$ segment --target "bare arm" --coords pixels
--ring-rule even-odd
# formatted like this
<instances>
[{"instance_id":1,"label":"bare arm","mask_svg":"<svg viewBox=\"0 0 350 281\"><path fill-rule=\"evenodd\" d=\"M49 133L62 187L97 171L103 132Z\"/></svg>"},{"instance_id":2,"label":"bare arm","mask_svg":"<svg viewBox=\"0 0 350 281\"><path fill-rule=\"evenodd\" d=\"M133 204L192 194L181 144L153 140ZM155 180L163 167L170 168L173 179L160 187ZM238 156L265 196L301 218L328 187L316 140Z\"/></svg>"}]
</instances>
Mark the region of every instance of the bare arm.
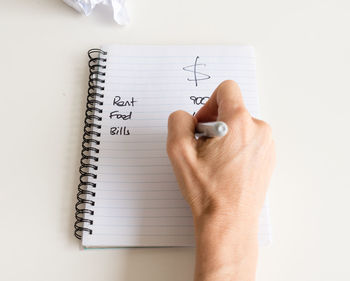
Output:
<instances>
[{"instance_id":1,"label":"bare arm","mask_svg":"<svg viewBox=\"0 0 350 281\"><path fill-rule=\"evenodd\" d=\"M253 281L255 277L258 249L257 237L259 216L274 166L275 152L270 127L262 121L252 118L245 107L239 87L234 81L224 81L214 92L209 100L194 117L186 112L178 111L169 116L167 151L183 195L192 209L196 235L196 260L195 281ZM194 136L195 126L197 122L217 121L223 121L227 123L229 131L226 137L195 140Z\"/></svg>"}]
</instances>

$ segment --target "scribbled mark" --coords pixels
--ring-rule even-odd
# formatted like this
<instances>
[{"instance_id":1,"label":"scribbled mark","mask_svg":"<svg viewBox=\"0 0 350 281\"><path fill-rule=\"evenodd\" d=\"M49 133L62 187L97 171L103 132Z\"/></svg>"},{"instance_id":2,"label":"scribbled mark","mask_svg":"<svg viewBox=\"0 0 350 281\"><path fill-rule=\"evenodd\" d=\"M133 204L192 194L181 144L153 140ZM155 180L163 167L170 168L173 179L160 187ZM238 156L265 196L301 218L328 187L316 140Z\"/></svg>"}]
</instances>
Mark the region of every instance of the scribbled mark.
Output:
<instances>
[{"instance_id":1,"label":"scribbled mark","mask_svg":"<svg viewBox=\"0 0 350 281\"><path fill-rule=\"evenodd\" d=\"M210 75L200 72L197 71L197 68L200 67L205 67L206 65L207 64L199 63L198 64L199 57L198 55L195 59L195 63L192 65L187 66L183 67L183 70L186 71L193 73L193 78L187 78L188 81L194 81L197 88L198 84L198 81L202 80L206 80L211 78Z\"/></svg>"}]
</instances>

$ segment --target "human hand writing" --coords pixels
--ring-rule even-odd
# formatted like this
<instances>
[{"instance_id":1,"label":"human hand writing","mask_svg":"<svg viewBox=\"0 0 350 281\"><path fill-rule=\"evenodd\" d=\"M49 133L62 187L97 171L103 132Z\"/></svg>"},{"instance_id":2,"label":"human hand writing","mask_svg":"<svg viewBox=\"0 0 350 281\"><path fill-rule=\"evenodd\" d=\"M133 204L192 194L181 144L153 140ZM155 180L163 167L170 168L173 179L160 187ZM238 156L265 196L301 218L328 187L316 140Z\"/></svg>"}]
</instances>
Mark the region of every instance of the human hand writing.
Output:
<instances>
[{"instance_id":1,"label":"human hand writing","mask_svg":"<svg viewBox=\"0 0 350 281\"><path fill-rule=\"evenodd\" d=\"M225 81L219 85L210 98L194 117L183 111L176 111L169 116L167 150L170 159L178 182L182 192L192 210L195 226L197 247L196 280L246 280L254 280L257 255L257 236L258 220L275 163L275 150L270 127L266 123L251 116L245 107L239 86L234 81ZM196 140L194 136L196 123L210 121L224 121L228 126L229 130L225 137L218 138L201 138Z\"/></svg>"}]
</instances>

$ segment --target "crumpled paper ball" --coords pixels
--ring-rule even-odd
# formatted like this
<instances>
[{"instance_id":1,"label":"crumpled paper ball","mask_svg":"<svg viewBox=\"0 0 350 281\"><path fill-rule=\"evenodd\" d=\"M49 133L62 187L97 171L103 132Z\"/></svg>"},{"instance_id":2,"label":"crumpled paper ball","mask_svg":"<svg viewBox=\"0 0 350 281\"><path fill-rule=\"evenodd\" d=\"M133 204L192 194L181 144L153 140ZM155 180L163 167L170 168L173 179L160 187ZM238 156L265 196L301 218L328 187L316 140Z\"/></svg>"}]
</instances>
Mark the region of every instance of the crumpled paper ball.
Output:
<instances>
[{"instance_id":1,"label":"crumpled paper ball","mask_svg":"<svg viewBox=\"0 0 350 281\"><path fill-rule=\"evenodd\" d=\"M125 4L125 0L63 0L65 3L72 7L79 12L86 15L86 16L90 15L95 6L99 4L102 4L110 6L113 10L113 17L116 22L121 25L125 25L129 23L129 17L126 10Z\"/></svg>"}]
</instances>

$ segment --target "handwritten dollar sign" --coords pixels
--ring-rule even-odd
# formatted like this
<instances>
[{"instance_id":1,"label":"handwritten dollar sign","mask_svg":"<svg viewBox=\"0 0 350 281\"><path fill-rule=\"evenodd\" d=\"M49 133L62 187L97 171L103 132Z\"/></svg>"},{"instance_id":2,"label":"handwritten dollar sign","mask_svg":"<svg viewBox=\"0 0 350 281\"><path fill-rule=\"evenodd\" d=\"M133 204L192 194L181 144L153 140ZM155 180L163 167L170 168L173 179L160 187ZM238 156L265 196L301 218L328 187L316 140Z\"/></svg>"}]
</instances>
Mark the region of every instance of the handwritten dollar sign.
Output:
<instances>
[{"instance_id":1,"label":"handwritten dollar sign","mask_svg":"<svg viewBox=\"0 0 350 281\"><path fill-rule=\"evenodd\" d=\"M188 81L194 81L197 88L199 82L197 81L210 79L210 76L201 72L198 72L197 69L199 66L204 67L207 65L200 63L198 63L199 57L198 55L195 59L195 63L192 65L190 65L182 68L184 69L182 70L187 71L193 73L194 77L192 78L187 78Z\"/></svg>"}]
</instances>

